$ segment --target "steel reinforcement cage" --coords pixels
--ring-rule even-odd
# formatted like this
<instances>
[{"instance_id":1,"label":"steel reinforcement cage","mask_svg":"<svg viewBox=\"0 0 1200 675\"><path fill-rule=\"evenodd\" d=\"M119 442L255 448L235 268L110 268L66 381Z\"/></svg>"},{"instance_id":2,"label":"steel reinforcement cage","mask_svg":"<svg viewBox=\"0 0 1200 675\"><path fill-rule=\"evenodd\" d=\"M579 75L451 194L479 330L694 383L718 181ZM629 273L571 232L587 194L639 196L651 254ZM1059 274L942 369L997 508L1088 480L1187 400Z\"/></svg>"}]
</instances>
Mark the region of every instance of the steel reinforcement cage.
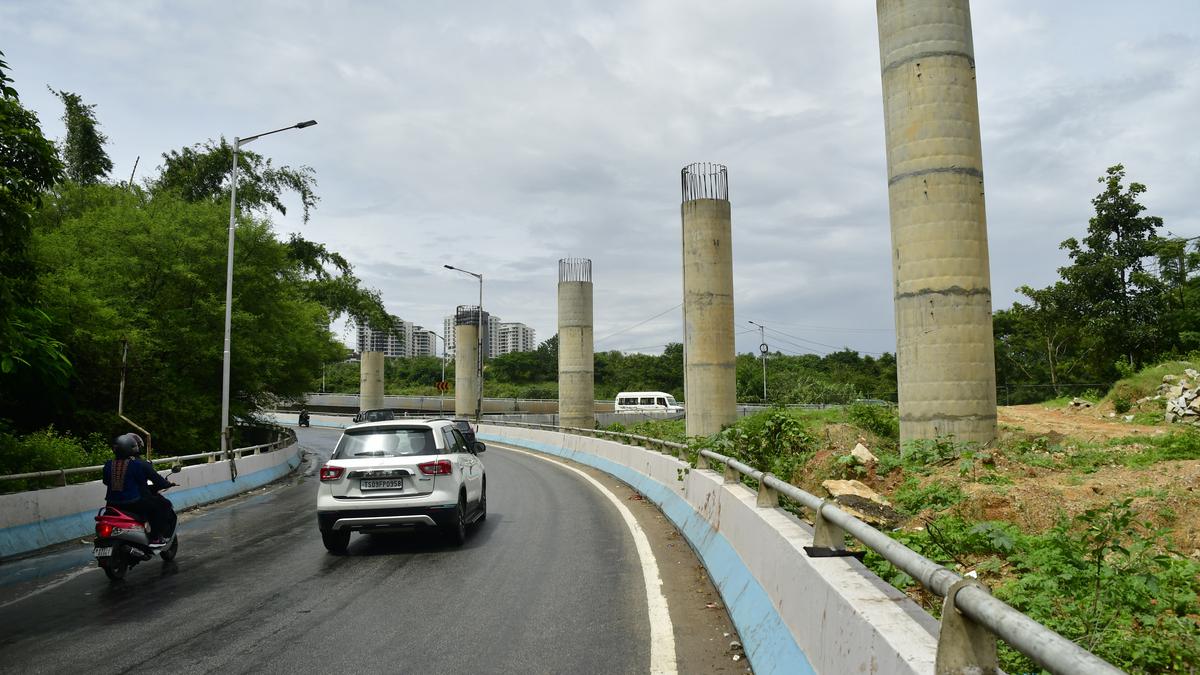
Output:
<instances>
[{"instance_id":1,"label":"steel reinforcement cage","mask_svg":"<svg viewBox=\"0 0 1200 675\"><path fill-rule=\"evenodd\" d=\"M727 169L726 165L706 162L700 162L685 166L681 171L682 202L686 202L701 199L729 200Z\"/></svg>"},{"instance_id":2,"label":"steel reinforcement cage","mask_svg":"<svg viewBox=\"0 0 1200 675\"><path fill-rule=\"evenodd\" d=\"M592 283L592 260L583 258L565 258L559 260L559 273L558 277L559 283L568 282L581 282Z\"/></svg>"},{"instance_id":3,"label":"steel reinforcement cage","mask_svg":"<svg viewBox=\"0 0 1200 675\"><path fill-rule=\"evenodd\" d=\"M479 325L480 317L480 309L478 305L460 305L456 307L455 320L455 325Z\"/></svg>"}]
</instances>

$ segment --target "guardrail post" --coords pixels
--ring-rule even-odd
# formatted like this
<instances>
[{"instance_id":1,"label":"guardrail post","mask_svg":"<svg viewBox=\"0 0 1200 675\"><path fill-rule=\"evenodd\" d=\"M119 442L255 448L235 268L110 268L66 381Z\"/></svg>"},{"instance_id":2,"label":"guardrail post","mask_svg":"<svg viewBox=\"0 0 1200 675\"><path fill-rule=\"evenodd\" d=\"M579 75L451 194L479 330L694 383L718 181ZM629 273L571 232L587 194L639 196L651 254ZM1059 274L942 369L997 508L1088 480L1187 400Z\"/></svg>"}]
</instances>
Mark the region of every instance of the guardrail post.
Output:
<instances>
[{"instance_id":1,"label":"guardrail post","mask_svg":"<svg viewBox=\"0 0 1200 675\"><path fill-rule=\"evenodd\" d=\"M957 609L954 598L962 588L973 586L990 593L987 587L976 579L963 578L951 586L944 599L935 665L935 673L995 675L1001 672L999 668L995 635L982 626L970 620Z\"/></svg>"},{"instance_id":2,"label":"guardrail post","mask_svg":"<svg viewBox=\"0 0 1200 675\"><path fill-rule=\"evenodd\" d=\"M764 473L759 480L756 506L762 508L771 508L779 506L779 494L777 490L768 486L765 479L771 474Z\"/></svg>"},{"instance_id":3,"label":"guardrail post","mask_svg":"<svg viewBox=\"0 0 1200 675\"><path fill-rule=\"evenodd\" d=\"M727 463L725 463L723 471L723 482L726 484L735 483L739 482L740 478L737 471Z\"/></svg>"},{"instance_id":4,"label":"guardrail post","mask_svg":"<svg viewBox=\"0 0 1200 675\"><path fill-rule=\"evenodd\" d=\"M209 463L213 463L217 461L215 455L209 454L206 460L208 464Z\"/></svg>"},{"instance_id":5,"label":"guardrail post","mask_svg":"<svg viewBox=\"0 0 1200 675\"><path fill-rule=\"evenodd\" d=\"M814 534L813 549L822 549L827 552L840 551L845 550L845 538L843 529L825 518L822 510L828 505L832 504L826 499L815 511L814 518Z\"/></svg>"},{"instance_id":6,"label":"guardrail post","mask_svg":"<svg viewBox=\"0 0 1200 675\"><path fill-rule=\"evenodd\" d=\"M67 478L65 469L60 469L59 474L60 472L60 485L64 487L67 485Z\"/></svg>"},{"instance_id":7,"label":"guardrail post","mask_svg":"<svg viewBox=\"0 0 1200 675\"><path fill-rule=\"evenodd\" d=\"M698 451L696 461L696 468L699 469L706 470L710 468L710 466L708 458L700 452Z\"/></svg>"}]
</instances>

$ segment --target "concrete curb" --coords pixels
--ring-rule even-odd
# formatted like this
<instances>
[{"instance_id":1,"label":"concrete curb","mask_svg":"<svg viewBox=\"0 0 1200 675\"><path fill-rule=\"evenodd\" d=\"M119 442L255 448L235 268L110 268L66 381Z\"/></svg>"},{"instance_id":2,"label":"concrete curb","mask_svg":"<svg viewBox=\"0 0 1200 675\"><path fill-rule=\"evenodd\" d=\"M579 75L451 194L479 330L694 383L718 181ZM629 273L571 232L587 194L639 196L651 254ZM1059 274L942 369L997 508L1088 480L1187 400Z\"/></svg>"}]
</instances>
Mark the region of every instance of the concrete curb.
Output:
<instances>
[{"instance_id":1,"label":"concrete curb","mask_svg":"<svg viewBox=\"0 0 1200 675\"><path fill-rule=\"evenodd\" d=\"M105 488L100 480L61 487L0 495L0 558L24 553L58 543L90 535L95 527L94 516L104 503ZM228 461L182 467L182 471L171 478L179 487L165 493L178 510L216 501L263 486L294 471L302 461L298 443L285 448L236 460L239 475L236 481L231 480Z\"/></svg>"},{"instance_id":2,"label":"concrete curb","mask_svg":"<svg viewBox=\"0 0 1200 675\"><path fill-rule=\"evenodd\" d=\"M724 484L720 473L691 469L677 458L607 440L539 430L484 425L479 435L482 440L505 443L586 464L622 479L656 504L684 535L703 562L722 596L756 673L933 673L938 623L903 594L877 578L855 560L846 558L811 559L802 550L813 541L810 527L782 509L757 508L755 492L740 484Z\"/></svg>"}]
</instances>

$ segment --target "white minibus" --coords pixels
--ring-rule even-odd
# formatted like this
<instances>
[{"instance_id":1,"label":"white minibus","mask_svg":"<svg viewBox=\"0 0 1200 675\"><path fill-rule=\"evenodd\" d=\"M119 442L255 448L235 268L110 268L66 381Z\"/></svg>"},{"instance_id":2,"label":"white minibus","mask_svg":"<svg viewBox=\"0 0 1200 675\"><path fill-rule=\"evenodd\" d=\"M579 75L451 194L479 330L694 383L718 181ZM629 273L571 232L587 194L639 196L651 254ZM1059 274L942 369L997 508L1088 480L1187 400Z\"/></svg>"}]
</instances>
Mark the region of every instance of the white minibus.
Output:
<instances>
[{"instance_id":1,"label":"white minibus","mask_svg":"<svg viewBox=\"0 0 1200 675\"><path fill-rule=\"evenodd\" d=\"M684 408L670 393L650 391L648 392L622 392L617 395L614 406L614 412L665 412L672 413L683 412Z\"/></svg>"}]
</instances>

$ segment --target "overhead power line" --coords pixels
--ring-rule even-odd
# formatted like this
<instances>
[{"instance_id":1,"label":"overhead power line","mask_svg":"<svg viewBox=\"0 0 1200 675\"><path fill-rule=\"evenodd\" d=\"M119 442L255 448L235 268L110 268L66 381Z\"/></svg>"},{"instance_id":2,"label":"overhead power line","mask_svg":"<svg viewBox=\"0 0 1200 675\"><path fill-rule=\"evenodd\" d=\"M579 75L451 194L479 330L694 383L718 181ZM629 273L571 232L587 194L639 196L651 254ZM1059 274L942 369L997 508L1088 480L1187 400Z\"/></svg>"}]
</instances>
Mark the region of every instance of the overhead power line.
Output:
<instances>
[{"instance_id":1,"label":"overhead power line","mask_svg":"<svg viewBox=\"0 0 1200 675\"><path fill-rule=\"evenodd\" d=\"M638 327L647 323L681 307L683 303L680 303L657 314L635 324L610 334L595 341L594 345Z\"/></svg>"}]
</instances>

